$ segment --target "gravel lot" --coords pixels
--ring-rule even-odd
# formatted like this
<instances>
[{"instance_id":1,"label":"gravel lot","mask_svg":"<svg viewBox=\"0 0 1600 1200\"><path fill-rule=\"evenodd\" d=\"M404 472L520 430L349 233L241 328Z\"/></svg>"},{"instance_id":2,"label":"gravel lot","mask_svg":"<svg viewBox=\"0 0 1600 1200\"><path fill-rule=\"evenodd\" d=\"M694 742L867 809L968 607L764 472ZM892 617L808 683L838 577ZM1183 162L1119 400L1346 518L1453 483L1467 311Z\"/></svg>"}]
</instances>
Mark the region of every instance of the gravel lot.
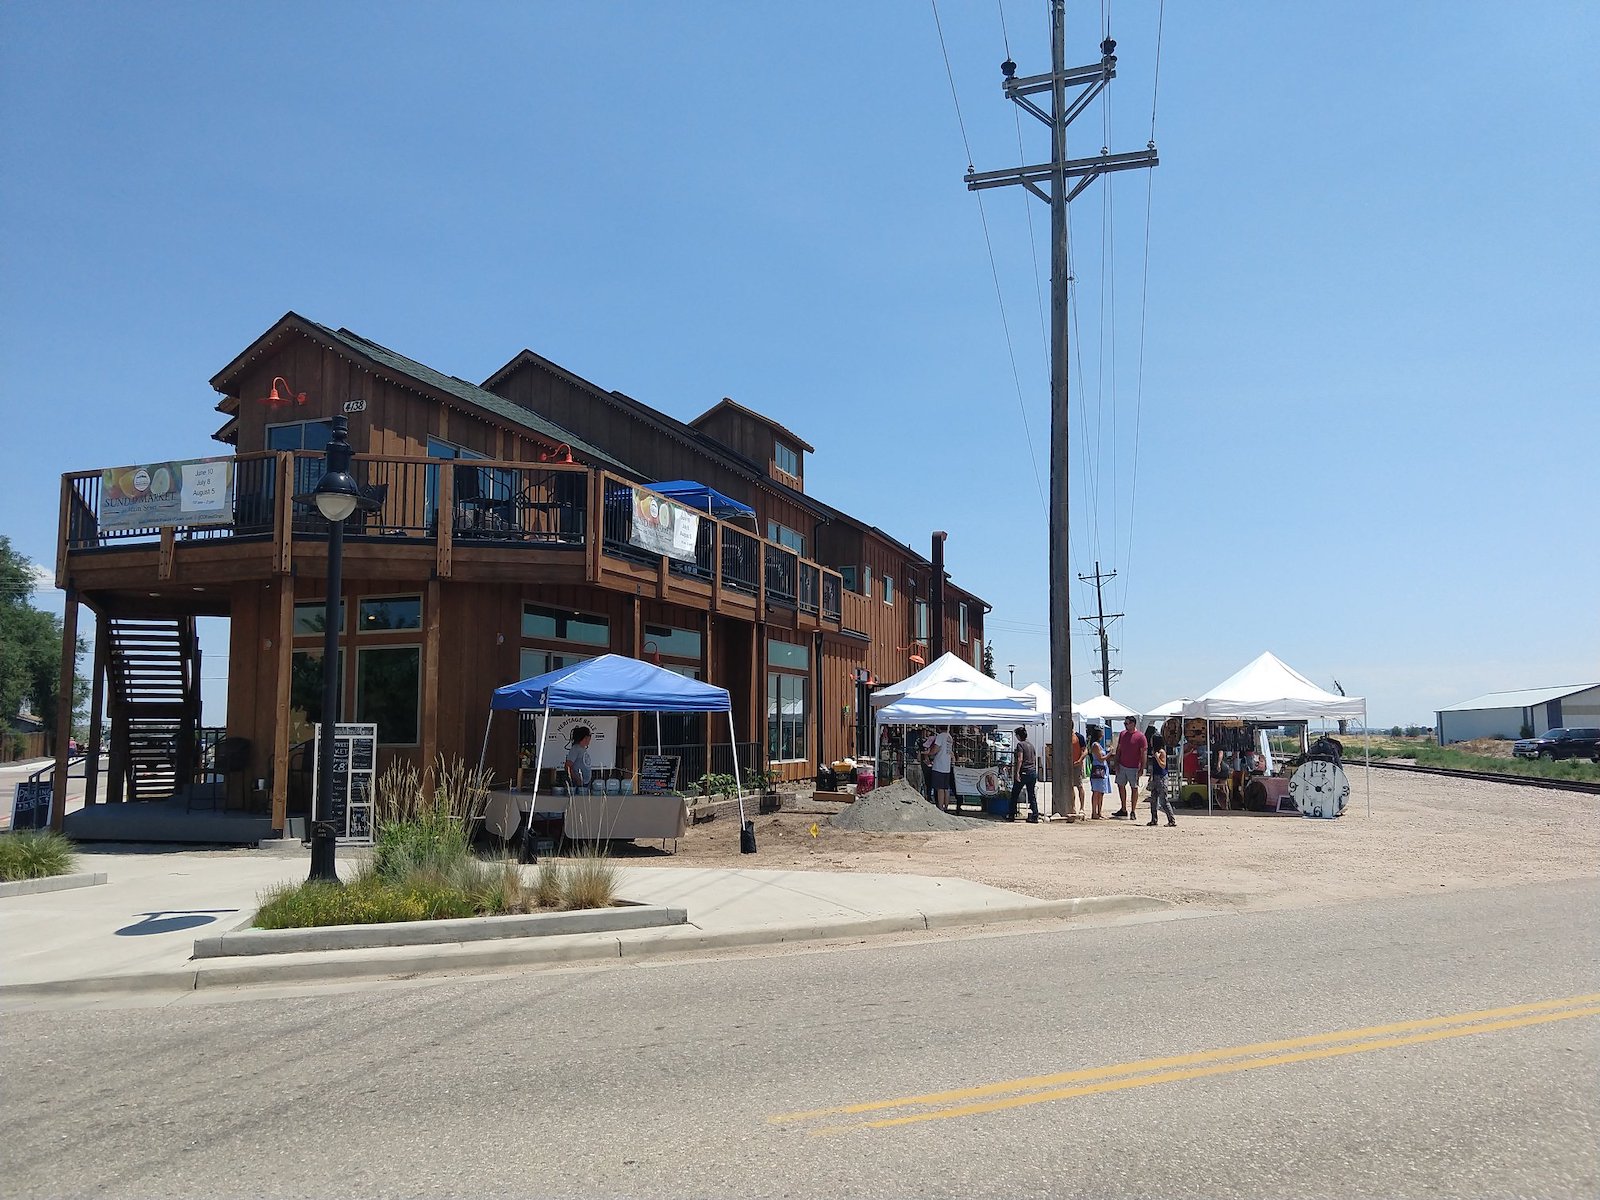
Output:
<instances>
[{"instance_id":1,"label":"gravel lot","mask_svg":"<svg viewBox=\"0 0 1600 1200\"><path fill-rule=\"evenodd\" d=\"M1368 818L1360 766L1351 770L1352 793L1349 813L1337 821L1240 814L1179 813L1177 828L1133 826L1121 821L1033 824L992 821L970 832L915 834L856 833L830 826L822 815L786 812L756 818L758 855L739 856L737 821L720 819L695 827L663 866L738 865L764 869L852 870L956 876L1045 898L1134 893L1211 907L1275 908L1594 876L1600 864L1600 796L1372 770L1372 816ZM642 845L628 862L645 866L652 851Z\"/></svg>"}]
</instances>

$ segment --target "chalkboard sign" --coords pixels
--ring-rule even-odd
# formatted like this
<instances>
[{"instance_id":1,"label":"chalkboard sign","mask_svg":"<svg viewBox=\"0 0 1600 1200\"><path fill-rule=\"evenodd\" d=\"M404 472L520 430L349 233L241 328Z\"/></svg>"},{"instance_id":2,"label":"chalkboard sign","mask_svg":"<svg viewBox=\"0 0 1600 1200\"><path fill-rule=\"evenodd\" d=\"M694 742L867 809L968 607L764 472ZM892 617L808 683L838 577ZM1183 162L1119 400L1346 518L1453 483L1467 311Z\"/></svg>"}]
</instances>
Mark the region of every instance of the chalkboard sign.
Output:
<instances>
[{"instance_id":1,"label":"chalkboard sign","mask_svg":"<svg viewBox=\"0 0 1600 1200\"><path fill-rule=\"evenodd\" d=\"M332 752L332 785L326 801L319 796L320 782L321 726L317 730L316 752L318 765L313 775L314 810L318 818L332 823L341 842L368 844L373 840L372 804L376 761L377 728L375 724L341 724L336 724Z\"/></svg>"},{"instance_id":2,"label":"chalkboard sign","mask_svg":"<svg viewBox=\"0 0 1600 1200\"><path fill-rule=\"evenodd\" d=\"M647 755L643 757L643 764L640 776L640 795L658 794L675 791L680 762L677 756Z\"/></svg>"},{"instance_id":3,"label":"chalkboard sign","mask_svg":"<svg viewBox=\"0 0 1600 1200\"><path fill-rule=\"evenodd\" d=\"M53 783L47 780L17 782L14 798L11 830L48 829L53 796Z\"/></svg>"}]
</instances>

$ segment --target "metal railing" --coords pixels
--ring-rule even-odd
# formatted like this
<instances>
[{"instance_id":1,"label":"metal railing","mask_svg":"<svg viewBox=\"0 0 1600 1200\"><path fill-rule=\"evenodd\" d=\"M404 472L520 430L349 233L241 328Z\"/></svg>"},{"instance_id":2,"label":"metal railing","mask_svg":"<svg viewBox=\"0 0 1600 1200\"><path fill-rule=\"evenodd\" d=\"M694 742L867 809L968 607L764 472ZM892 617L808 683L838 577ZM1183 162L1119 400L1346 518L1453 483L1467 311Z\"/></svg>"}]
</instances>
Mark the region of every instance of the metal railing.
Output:
<instances>
[{"instance_id":1,"label":"metal railing","mask_svg":"<svg viewBox=\"0 0 1600 1200\"><path fill-rule=\"evenodd\" d=\"M824 620L840 623L842 616L842 576L823 570L821 582L822 597L821 602L821 609Z\"/></svg>"},{"instance_id":2,"label":"metal railing","mask_svg":"<svg viewBox=\"0 0 1600 1200\"><path fill-rule=\"evenodd\" d=\"M800 611L815 615L819 612L820 600L820 569L813 563L801 559L799 563L798 576L797 605Z\"/></svg>"},{"instance_id":3,"label":"metal railing","mask_svg":"<svg viewBox=\"0 0 1600 1200\"><path fill-rule=\"evenodd\" d=\"M764 551L766 596L768 600L790 605L795 605L797 592L797 569L798 557L794 552L774 543L764 543Z\"/></svg>"},{"instance_id":4,"label":"metal railing","mask_svg":"<svg viewBox=\"0 0 1600 1200\"><path fill-rule=\"evenodd\" d=\"M746 532L725 524L723 528L722 571L722 583L725 588L751 596L758 595L760 588L760 540Z\"/></svg>"},{"instance_id":5,"label":"metal railing","mask_svg":"<svg viewBox=\"0 0 1600 1200\"><path fill-rule=\"evenodd\" d=\"M453 504L452 536L457 542L528 543L551 547L580 547L585 544L587 524L587 472L532 467L473 464L455 463L451 468ZM428 495L433 507L437 507L439 493L438 476L443 467L430 467Z\"/></svg>"}]
</instances>

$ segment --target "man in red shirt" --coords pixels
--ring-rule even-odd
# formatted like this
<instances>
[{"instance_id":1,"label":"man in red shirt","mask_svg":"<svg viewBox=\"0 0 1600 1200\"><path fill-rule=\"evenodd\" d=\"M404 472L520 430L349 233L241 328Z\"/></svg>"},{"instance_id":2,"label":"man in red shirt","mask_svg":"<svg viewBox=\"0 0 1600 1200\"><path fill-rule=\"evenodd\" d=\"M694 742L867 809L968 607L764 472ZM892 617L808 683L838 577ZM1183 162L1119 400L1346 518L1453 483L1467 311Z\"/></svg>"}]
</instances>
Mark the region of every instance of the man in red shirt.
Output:
<instances>
[{"instance_id":1,"label":"man in red shirt","mask_svg":"<svg viewBox=\"0 0 1600 1200\"><path fill-rule=\"evenodd\" d=\"M1124 719L1124 729L1118 737L1114 753L1119 810L1112 815L1113 819L1135 819L1138 797L1138 786L1147 753L1146 737L1137 729L1137 717L1129 716Z\"/></svg>"}]
</instances>

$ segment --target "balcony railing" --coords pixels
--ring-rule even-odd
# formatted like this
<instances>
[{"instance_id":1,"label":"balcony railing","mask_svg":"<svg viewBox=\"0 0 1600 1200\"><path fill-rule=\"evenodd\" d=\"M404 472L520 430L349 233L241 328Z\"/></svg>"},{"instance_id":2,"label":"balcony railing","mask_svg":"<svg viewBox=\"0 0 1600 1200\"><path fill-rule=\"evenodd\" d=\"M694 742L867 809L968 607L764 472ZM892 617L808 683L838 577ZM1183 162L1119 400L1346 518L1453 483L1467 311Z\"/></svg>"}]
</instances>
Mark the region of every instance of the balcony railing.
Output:
<instances>
[{"instance_id":1,"label":"balcony railing","mask_svg":"<svg viewBox=\"0 0 1600 1200\"><path fill-rule=\"evenodd\" d=\"M766 599L835 625L841 622L844 593L840 573L800 557L794 550L759 538L741 525L699 514L692 558L662 553L660 534L644 538L635 528L635 494L649 489L581 466L478 460L407 458L357 454L352 469L375 507L352 515L344 530L354 542L422 543L503 549L522 548L581 552L590 547L594 526L589 509L600 496L599 551L606 558L659 569L663 562L672 577L694 579L743 597ZM321 453L267 452L234 457L230 520L222 523L171 526L169 535L176 543L318 539L327 534L323 518L291 497L312 491L324 468ZM157 543L168 533L160 526L124 528L102 525L102 471L65 475L62 520L68 552Z\"/></svg>"}]
</instances>

